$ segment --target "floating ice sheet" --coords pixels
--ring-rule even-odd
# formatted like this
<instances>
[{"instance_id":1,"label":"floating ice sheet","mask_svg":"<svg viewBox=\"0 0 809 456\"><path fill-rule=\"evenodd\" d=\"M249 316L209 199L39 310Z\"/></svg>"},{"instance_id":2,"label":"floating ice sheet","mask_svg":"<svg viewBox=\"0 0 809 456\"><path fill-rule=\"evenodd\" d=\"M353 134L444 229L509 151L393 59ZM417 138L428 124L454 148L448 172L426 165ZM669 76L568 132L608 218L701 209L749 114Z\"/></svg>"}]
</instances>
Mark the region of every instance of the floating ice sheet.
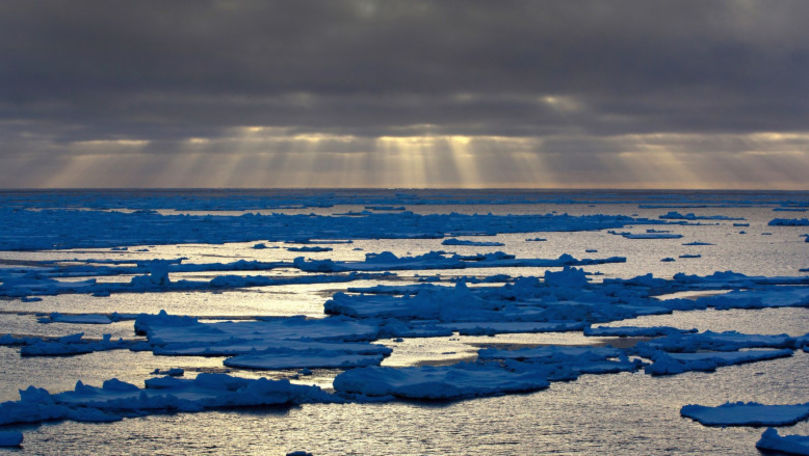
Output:
<instances>
[{"instance_id":1,"label":"floating ice sheet","mask_svg":"<svg viewBox=\"0 0 809 456\"><path fill-rule=\"evenodd\" d=\"M780 436L776 430L772 428L768 428L762 435L760 439L756 444L757 448L762 450L775 451L792 455L809 455L809 436L797 435L790 435Z\"/></svg>"},{"instance_id":2,"label":"floating ice sheet","mask_svg":"<svg viewBox=\"0 0 809 456\"><path fill-rule=\"evenodd\" d=\"M660 350L651 356L653 363L645 367L645 372L652 375L672 375L690 371L699 371L710 372L719 367L760 361L792 356L793 351L788 349L775 349L773 350L757 350L733 352L710 352L688 353L667 353Z\"/></svg>"},{"instance_id":3,"label":"floating ice sheet","mask_svg":"<svg viewBox=\"0 0 809 456\"><path fill-rule=\"evenodd\" d=\"M193 380L170 377L158 377L146 380L145 389L114 379L106 380L101 388L77 383L74 391L52 394L43 389L32 387L20 391L21 400L0 403L0 425L18 423L39 423L50 420L69 419L79 421L102 422L114 421L129 416L138 416L179 411L190 412L221 408L267 406L283 406L314 402L340 402L339 398L325 392L318 387L290 384L288 380L247 379L220 374L201 373Z\"/></svg>"},{"instance_id":4,"label":"floating ice sheet","mask_svg":"<svg viewBox=\"0 0 809 456\"><path fill-rule=\"evenodd\" d=\"M809 404L781 405L766 405L753 402L739 402L733 403L729 402L719 406L712 407L691 404L681 408L681 415L695 420L706 426L788 426L809 418Z\"/></svg>"},{"instance_id":5,"label":"floating ice sheet","mask_svg":"<svg viewBox=\"0 0 809 456\"><path fill-rule=\"evenodd\" d=\"M347 353L343 351L314 350L306 351L288 351L270 350L265 352L244 354L229 358L224 361L225 366L241 368L274 370L278 369L325 368L350 368L374 365L379 365L383 358L382 354L365 354Z\"/></svg>"},{"instance_id":6,"label":"floating ice sheet","mask_svg":"<svg viewBox=\"0 0 809 456\"><path fill-rule=\"evenodd\" d=\"M548 387L549 383L544 377L538 376L534 372L522 373L515 373L497 366L468 363L442 367L426 366L401 368L379 367L369 367L350 370L338 375L334 381L334 389L339 393L377 397L391 396L408 399L435 400L447 400L541 390Z\"/></svg>"}]
</instances>

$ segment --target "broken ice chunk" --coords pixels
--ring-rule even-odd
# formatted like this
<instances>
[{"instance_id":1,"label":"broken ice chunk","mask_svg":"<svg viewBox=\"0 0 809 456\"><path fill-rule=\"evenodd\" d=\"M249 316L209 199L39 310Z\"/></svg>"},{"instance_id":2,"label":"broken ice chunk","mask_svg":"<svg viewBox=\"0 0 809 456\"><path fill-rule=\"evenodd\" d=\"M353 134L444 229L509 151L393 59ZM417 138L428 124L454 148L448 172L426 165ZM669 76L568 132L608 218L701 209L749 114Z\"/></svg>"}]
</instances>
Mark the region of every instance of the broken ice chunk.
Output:
<instances>
[{"instance_id":1,"label":"broken ice chunk","mask_svg":"<svg viewBox=\"0 0 809 456\"><path fill-rule=\"evenodd\" d=\"M691 404L681 408L681 415L695 420L706 426L788 426L809 418L809 404L783 405L766 405L753 402L740 402L732 403L728 402L719 406L713 407Z\"/></svg>"},{"instance_id":2,"label":"broken ice chunk","mask_svg":"<svg viewBox=\"0 0 809 456\"><path fill-rule=\"evenodd\" d=\"M757 448L763 450L776 451L788 454L799 455L809 455L809 436L797 435L790 435L780 436L776 430L772 428L768 428L762 435L761 439L756 444Z\"/></svg>"}]
</instances>

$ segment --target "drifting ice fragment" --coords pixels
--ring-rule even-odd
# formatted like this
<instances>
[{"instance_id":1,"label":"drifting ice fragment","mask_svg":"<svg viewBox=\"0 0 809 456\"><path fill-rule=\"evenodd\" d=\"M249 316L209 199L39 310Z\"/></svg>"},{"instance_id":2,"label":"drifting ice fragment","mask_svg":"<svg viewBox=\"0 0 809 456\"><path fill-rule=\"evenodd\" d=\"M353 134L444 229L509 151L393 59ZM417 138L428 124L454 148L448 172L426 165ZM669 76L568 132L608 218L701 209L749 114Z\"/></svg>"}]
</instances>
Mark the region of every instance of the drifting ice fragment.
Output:
<instances>
[{"instance_id":1,"label":"drifting ice fragment","mask_svg":"<svg viewBox=\"0 0 809 456\"><path fill-rule=\"evenodd\" d=\"M696 215L693 213L682 214L675 211L671 211L665 214L658 217L662 219L681 220L743 220L745 218L731 217L720 215L705 216L703 215Z\"/></svg>"},{"instance_id":2,"label":"drifting ice fragment","mask_svg":"<svg viewBox=\"0 0 809 456\"><path fill-rule=\"evenodd\" d=\"M775 350L764 350L733 352L710 352L688 353L668 353L659 351L652 355L653 364L645 366L645 372L654 376L663 375L672 375L690 371L702 371L709 372L713 371L718 367L759 361L792 356L792 350L786 349L777 349Z\"/></svg>"},{"instance_id":3,"label":"drifting ice fragment","mask_svg":"<svg viewBox=\"0 0 809 456\"><path fill-rule=\"evenodd\" d=\"M113 320L105 314L79 314L67 315L56 312L52 312L49 316L40 318L39 317L38 322L43 323L50 323L57 322L62 323L85 324L110 324Z\"/></svg>"},{"instance_id":4,"label":"drifting ice fragment","mask_svg":"<svg viewBox=\"0 0 809 456\"><path fill-rule=\"evenodd\" d=\"M324 368L348 368L378 365L384 357L380 354L364 354L348 353L337 351L287 351L271 350L263 353L250 353L229 358L224 361L225 366L241 368L273 370L277 369Z\"/></svg>"},{"instance_id":5,"label":"drifting ice fragment","mask_svg":"<svg viewBox=\"0 0 809 456\"><path fill-rule=\"evenodd\" d=\"M756 444L757 448L763 450L776 451L788 454L797 455L809 455L809 436L797 435L790 435L780 436L776 430L772 428L768 428L762 435L761 439Z\"/></svg>"},{"instance_id":6,"label":"drifting ice fragment","mask_svg":"<svg viewBox=\"0 0 809 456\"><path fill-rule=\"evenodd\" d=\"M162 375L174 377L183 376L184 374L184 369L180 368L173 368L163 371L159 369L155 369L152 373L152 375Z\"/></svg>"},{"instance_id":7,"label":"drifting ice fragment","mask_svg":"<svg viewBox=\"0 0 809 456\"><path fill-rule=\"evenodd\" d=\"M649 240L654 239L678 239L684 236L680 234L670 233L653 232L639 233L623 232L609 231L610 234L618 235L622 236L627 239L645 239Z\"/></svg>"},{"instance_id":8,"label":"drifting ice fragment","mask_svg":"<svg viewBox=\"0 0 809 456\"><path fill-rule=\"evenodd\" d=\"M723 352L736 351L743 348L794 348L798 343L797 339L784 334L774 335L745 334L734 331L718 332L706 331L698 334L679 332L670 333L664 337L641 343L636 346L636 350L640 352L641 356L645 356L647 349L660 350L671 352L721 351Z\"/></svg>"},{"instance_id":9,"label":"drifting ice fragment","mask_svg":"<svg viewBox=\"0 0 809 456\"><path fill-rule=\"evenodd\" d=\"M583 332L585 336L620 337L656 337L665 336L673 334L690 333L695 333L698 329L691 329L685 330L673 327L666 326L644 327L627 326L611 327L600 326L598 327L588 327L584 328Z\"/></svg>"},{"instance_id":10,"label":"drifting ice fragment","mask_svg":"<svg viewBox=\"0 0 809 456\"><path fill-rule=\"evenodd\" d=\"M809 418L809 404L783 405L766 405L753 402L739 402L733 403L729 402L719 406L711 407L691 404L681 408L681 415L695 420L706 426L788 426Z\"/></svg>"}]
</instances>

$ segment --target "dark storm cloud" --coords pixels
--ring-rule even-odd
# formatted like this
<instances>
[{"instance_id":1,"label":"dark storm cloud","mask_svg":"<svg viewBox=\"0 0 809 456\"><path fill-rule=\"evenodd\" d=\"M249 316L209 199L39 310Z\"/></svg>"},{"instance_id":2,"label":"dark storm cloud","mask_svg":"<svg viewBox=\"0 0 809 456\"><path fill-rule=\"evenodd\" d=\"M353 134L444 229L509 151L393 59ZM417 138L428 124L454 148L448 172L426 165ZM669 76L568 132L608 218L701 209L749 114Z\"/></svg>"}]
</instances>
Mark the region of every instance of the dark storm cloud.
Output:
<instances>
[{"instance_id":1,"label":"dark storm cloud","mask_svg":"<svg viewBox=\"0 0 809 456\"><path fill-rule=\"evenodd\" d=\"M432 133L438 134L539 136L577 132L595 136L653 132L710 133L805 130L809 109L809 2L801 1L457 1L328 1L277 2L9 1L0 3L0 131L48 135L55 142L97 139L134 138L171 141L190 137L217 137L240 125L271 125L297 132L322 132L368 136Z\"/></svg>"}]
</instances>

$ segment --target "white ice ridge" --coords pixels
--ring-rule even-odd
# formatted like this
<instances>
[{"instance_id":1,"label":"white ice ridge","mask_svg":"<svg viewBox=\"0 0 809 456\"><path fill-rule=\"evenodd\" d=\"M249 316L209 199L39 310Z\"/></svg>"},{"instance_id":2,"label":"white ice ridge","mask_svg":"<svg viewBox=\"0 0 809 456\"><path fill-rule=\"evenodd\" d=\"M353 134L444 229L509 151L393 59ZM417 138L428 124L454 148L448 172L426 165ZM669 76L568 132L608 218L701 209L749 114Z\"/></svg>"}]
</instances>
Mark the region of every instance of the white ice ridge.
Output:
<instances>
[{"instance_id":1,"label":"white ice ridge","mask_svg":"<svg viewBox=\"0 0 809 456\"><path fill-rule=\"evenodd\" d=\"M680 412L682 416L693 419L707 426L789 426L809 418L809 404L777 405L767 405L754 402L739 402L733 403L729 402L715 407L691 404L682 407Z\"/></svg>"},{"instance_id":2,"label":"white ice ridge","mask_svg":"<svg viewBox=\"0 0 809 456\"><path fill-rule=\"evenodd\" d=\"M772 428L768 428L762 435L760 439L756 444L757 448L762 450L779 452L792 455L809 455L809 436L797 435L790 435L780 436L776 430Z\"/></svg>"}]
</instances>

